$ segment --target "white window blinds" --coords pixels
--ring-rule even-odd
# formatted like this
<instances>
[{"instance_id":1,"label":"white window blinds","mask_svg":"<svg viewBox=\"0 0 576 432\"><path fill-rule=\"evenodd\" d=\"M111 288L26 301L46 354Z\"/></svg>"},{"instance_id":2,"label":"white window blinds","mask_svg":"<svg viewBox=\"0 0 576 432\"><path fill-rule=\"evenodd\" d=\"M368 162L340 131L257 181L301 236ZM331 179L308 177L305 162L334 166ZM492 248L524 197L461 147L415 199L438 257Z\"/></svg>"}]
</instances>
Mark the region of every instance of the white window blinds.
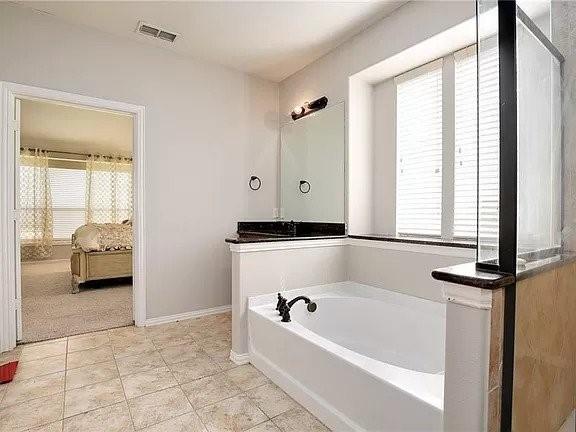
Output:
<instances>
[{"instance_id":1,"label":"white window blinds","mask_svg":"<svg viewBox=\"0 0 576 432\"><path fill-rule=\"evenodd\" d=\"M51 187L52 199L53 223L53 235L54 239L64 239L69 240L76 229L80 226L86 223L85 196L86 170L57 168L49 168L49 175Z\"/></svg>"},{"instance_id":2,"label":"white window blinds","mask_svg":"<svg viewBox=\"0 0 576 432\"><path fill-rule=\"evenodd\" d=\"M484 239L495 240L498 235L499 167L499 132L498 55L496 46L487 50L483 50L481 61L480 113L477 119L478 106L477 83L477 66L476 45L455 53L455 146L454 211L454 237L473 238L477 236L478 168L480 172L480 189L481 235ZM480 148L478 148L478 121L480 125ZM480 158L478 162L478 151Z\"/></svg>"},{"instance_id":3,"label":"white window blinds","mask_svg":"<svg viewBox=\"0 0 576 432\"><path fill-rule=\"evenodd\" d=\"M455 144L454 167L454 237L463 238L475 238L477 221L477 78L476 47L472 46L454 54L455 66Z\"/></svg>"},{"instance_id":4,"label":"white window blinds","mask_svg":"<svg viewBox=\"0 0 576 432\"><path fill-rule=\"evenodd\" d=\"M395 78L397 89L397 173L396 196L396 225L398 235L441 236L442 184L442 60L440 59Z\"/></svg>"}]
</instances>

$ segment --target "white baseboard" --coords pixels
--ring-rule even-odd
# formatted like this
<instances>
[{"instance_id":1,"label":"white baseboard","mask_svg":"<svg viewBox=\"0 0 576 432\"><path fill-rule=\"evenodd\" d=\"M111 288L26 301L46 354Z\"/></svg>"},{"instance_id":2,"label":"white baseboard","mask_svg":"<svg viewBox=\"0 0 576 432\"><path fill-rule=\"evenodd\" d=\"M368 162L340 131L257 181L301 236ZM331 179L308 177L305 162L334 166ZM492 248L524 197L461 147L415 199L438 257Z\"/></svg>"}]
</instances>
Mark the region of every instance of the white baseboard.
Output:
<instances>
[{"instance_id":1,"label":"white baseboard","mask_svg":"<svg viewBox=\"0 0 576 432\"><path fill-rule=\"evenodd\" d=\"M231 350L230 352L230 356L229 357L232 362L238 365L242 365L247 364L250 362L249 355L248 353L239 354Z\"/></svg>"},{"instance_id":2,"label":"white baseboard","mask_svg":"<svg viewBox=\"0 0 576 432\"><path fill-rule=\"evenodd\" d=\"M261 354L251 349L249 356L250 362L290 396L313 414L332 430L337 431L346 431L365 432L367 431L332 406L328 402L283 371Z\"/></svg>"},{"instance_id":3,"label":"white baseboard","mask_svg":"<svg viewBox=\"0 0 576 432\"><path fill-rule=\"evenodd\" d=\"M200 317L210 315L228 312L231 310L231 305L225 305L212 308L205 309L178 314L147 319L146 319L143 326L152 326L157 325Z\"/></svg>"}]
</instances>

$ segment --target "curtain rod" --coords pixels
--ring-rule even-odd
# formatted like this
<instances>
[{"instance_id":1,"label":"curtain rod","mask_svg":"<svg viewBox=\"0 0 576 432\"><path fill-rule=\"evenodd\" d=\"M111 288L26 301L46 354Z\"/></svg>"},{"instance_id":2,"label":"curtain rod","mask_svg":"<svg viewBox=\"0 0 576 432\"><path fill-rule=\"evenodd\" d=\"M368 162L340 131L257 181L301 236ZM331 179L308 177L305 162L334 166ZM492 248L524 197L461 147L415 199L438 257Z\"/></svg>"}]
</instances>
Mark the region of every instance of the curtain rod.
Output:
<instances>
[{"instance_id":1,"label":"curtain rod","mask_svg":"<svg viewBox=\"0 0 576 432\"><path fill-rule=\"evenodd\" d=\"M89 156L90 158L91 154L61 151L45 150L42 150L51 155L65 155L78 157L83 158L78 161L85 161ZM33 150L35 149L21 147L20 149L21 151L28 150ZM105 158L113 158L113 156L95 155L97 156ZM132 160L132 157L118 156L120 158L131 160ZM72 158L65 158L68 159L74 159Z\"/></svg>"}]
</instances>

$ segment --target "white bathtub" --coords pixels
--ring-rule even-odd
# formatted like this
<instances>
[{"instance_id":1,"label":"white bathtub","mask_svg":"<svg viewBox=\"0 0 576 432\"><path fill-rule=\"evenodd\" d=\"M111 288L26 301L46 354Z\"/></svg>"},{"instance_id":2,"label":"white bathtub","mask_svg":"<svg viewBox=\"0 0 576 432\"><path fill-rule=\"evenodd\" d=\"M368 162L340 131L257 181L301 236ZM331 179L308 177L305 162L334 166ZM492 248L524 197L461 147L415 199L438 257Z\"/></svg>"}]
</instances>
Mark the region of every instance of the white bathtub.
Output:
<instances>
[{"instance_id":1,"label":"white bathtub","mask_svg":"<svg viewBox=\"0 0 576 432\"><path fill-rule=\"evenodd\" d=\"M268 295L251 298L249 304L249 339L250 361L299 402L307 408L334 430L385 431L401 432L410 431L442 431L444 380L445 308L442 304L351 282L346 282L283 292L289 300L299 294L309 295L319 306L314 314L307 311L304 302L298 302L291 311L292 323L282 323L275 309L276 296Z\"/></svg>"}]
</instances>

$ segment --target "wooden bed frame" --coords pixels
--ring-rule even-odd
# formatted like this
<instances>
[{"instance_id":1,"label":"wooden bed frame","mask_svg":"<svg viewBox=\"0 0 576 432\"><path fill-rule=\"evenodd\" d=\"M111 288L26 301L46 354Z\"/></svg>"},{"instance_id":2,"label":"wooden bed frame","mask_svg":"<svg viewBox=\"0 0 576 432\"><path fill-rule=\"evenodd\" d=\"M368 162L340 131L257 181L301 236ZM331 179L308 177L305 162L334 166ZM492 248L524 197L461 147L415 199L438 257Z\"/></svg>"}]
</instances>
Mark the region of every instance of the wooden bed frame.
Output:
<instances>
[{"instance_id":1,"label":"wooden bed frame","mask_svg":"<svg viewBox=\"0 0 576 432\"><path fill-rule=\"evenodd\" d=\"M86 252L79 248L73 248L71 257L72 289L72 293L79 293L79 284L89 281L125 277L132 277L132 250L117 250L98 252Z\"/></svg>"}]
</instances>

